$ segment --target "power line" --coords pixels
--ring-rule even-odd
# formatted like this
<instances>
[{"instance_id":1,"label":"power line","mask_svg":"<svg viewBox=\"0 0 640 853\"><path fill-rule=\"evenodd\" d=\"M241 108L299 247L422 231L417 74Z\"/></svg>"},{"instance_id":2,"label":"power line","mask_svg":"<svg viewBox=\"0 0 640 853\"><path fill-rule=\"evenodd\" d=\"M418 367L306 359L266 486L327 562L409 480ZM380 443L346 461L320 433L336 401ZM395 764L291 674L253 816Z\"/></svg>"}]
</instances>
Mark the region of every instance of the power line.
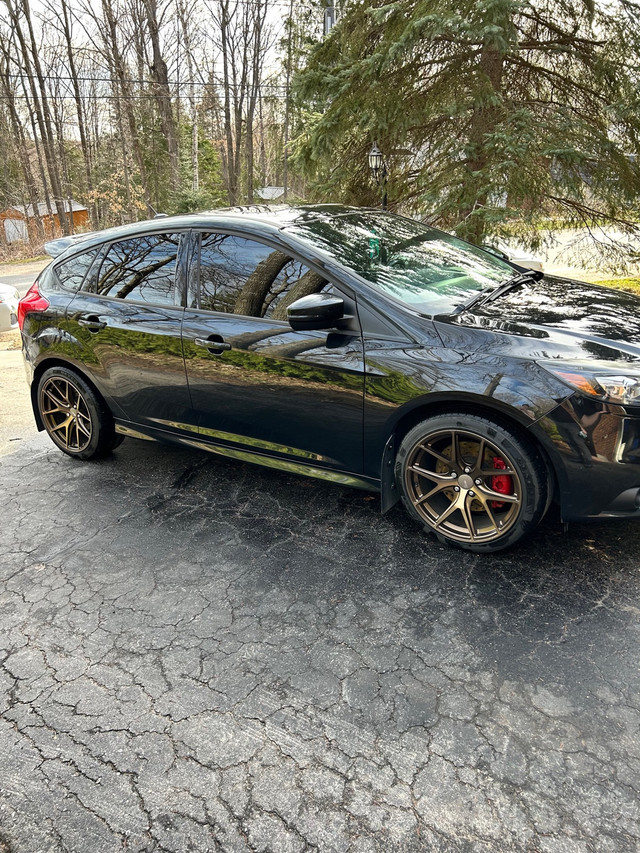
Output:
<instances>
[{"instance_id":1,"label":"power line","mask_svg":"<svg viewBox=\"0 0 640 853\"><path fill-rule=\"evenodd\" d=\"M51 83L63 83L66 91L49 91L49 96L54 100L90 101L94 100L111 101L129 100L136 101L182 98L181 92L186 88L192 91L192 85L203 87L205 92L210 91L216 94L226 91L222 82L208 82L183 80L178 82L170 81L168 85L176 91L168 93L160 92L132 92L126 95L119 92L113 92L113 88L122 83L144 85L155 88L158 84L151 80L127 78L122 82L112 78L90 77L81 76L76 78L66 75L43 75L43 79ZM286 85L266 81L260 84L260 93L262 98L286 101L288 97ZM77 96L71 87L71 83L74 79L79 81L105 84L112 89L108 92L79 92ZM15 92L10 95L0 95L0 101L19 100L29 102L33 99L28 93ZM4 76L14 79L38 79L34 76L23 72L19 74L12 73ZM233 94L233 86L229 85L226 90Z\"/></svg>"},{"instance_id":2,"label":"power line","mask_svg":"<svg viewBox=\"0 0 640 853\"><path fill-rule=\"evenodd\" d=\"M70 81L114 84L112 83L124 83L134 85L146 85L154 87L160 85L157 81L141 78L126 78L120 81L110 77L101 77L58 75L42 75L42 79L55 82ZM167 81L167 85L179 89L186 86L192 87L193 85L218 89L225 89L222 83L200 81L181 80L179 81ZM35 75L23 72L19 73L9 73L4 76L14 79L24 79L35 80L40 79ZM285 84L270 83L266 82L261 86L276 89L286 89Z\"/></svg>"},{"instance_id":3,"label":"power line","mask_svg":"<svg viewBox=\"0 0 640 853\"><path fill-rule=\"evenodd\" d=\"M84 95L80 94L80 99L85 101L94 100L157 100L157 96L152 94L130 95L129 96L108 94ZM17 94L12 96L0 95L0 100L5 101L24 100L31 103L31 99L28 95L22 94ZM76 100L75 94L55 94L52 98L60 100ZM287 100L286 94L268 94L263 97L284 101ZM171 97L162 94L160 97Z\"/></svg>"}]
</instances>

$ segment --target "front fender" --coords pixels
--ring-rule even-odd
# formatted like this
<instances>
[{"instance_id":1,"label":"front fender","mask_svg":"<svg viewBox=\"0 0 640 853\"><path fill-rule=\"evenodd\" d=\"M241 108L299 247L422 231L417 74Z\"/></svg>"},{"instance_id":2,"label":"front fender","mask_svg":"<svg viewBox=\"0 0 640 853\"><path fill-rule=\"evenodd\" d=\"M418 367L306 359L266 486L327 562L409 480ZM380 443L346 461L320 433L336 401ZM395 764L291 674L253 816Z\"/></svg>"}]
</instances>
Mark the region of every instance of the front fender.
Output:
<instances>
[{"instance_id":1,"label":"front fender","mask_svg":"<svg viewBox=\"0 0 640 853\"><path fill-rule=\"evenodd\" d=\"M366 352L365 405L365 472L377 477L389 436L403 432L403 426L412 426L420 420L443 411L463 410L499 416L517 423L526 429L552 411L572 393L565 384L533 362L501 355L461 354L437 347L403 349L395 342L383 342Z\"/></svg>"}]
</instances>

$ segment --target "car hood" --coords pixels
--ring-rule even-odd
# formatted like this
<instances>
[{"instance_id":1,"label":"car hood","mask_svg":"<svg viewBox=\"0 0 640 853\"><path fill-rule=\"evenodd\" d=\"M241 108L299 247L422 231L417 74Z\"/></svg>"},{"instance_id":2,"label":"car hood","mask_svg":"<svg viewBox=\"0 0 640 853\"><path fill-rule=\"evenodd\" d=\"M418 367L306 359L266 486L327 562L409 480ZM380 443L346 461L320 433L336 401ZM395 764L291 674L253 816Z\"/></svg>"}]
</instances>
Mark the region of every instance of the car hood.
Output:
<instances>
[{"instance_id":1,"label":"car hood","mask_svg":"<svg viewBox=\"0 0 640 853\"><path fill-rule=\"evenodd\" d=\"M487 340L481 335L477 342L483 347L491 346L501 350L505 347L513 352L514 348L524 356L543 358L565 357L604 360L640 361L640 298L633 293L567 279L547 276L483 305L476 305L469 311L436 319L451 327L481 329L489 333Z\"/></svg>"}]
</instances>

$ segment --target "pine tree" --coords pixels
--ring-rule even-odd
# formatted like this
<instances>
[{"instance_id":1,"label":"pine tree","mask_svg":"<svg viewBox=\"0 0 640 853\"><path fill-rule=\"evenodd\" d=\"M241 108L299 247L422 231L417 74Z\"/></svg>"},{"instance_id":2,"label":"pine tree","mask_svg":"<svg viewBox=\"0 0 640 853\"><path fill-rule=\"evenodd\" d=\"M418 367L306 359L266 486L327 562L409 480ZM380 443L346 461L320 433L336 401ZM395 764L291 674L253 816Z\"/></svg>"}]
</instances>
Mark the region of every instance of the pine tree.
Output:
<instances>
[{"instance_id":1,"label":"pine tree","mask_svg":"<svg viewBox=\"0 0 640 853\"><path fill-rule=\"evenodd\" d=\"M371 203L376 201L367 173L367 151L375 139L390 161L389 201L428 215L431 220L479 244L487 234L520 228L531 246L537 244L540 222L553 218L581 226L611 221L628 228L637 216L640 187L639 161L640 99L634 74L638 56L637 27L622 5L566 0L402 0L374 3L350 5L331 35L311 53L307 67L296 79L298 99L310 111L304 137L298 141L297 156L309 172L319 174L318 193L325 197L338 191L345 200Z\"/></svg>"}]
</instances>

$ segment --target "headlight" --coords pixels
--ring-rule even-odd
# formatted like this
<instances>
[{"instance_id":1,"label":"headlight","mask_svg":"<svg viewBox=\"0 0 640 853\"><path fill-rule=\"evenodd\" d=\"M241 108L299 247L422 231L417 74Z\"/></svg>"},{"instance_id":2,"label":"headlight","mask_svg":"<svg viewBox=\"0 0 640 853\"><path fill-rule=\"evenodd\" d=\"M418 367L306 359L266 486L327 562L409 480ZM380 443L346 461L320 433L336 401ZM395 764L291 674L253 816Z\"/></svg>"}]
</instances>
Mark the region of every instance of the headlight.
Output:
<instances>
[{"instance_id":1,"label":"headlight","mask_svg":"<svg viewBox=\"0 0 640 853\"><path fill-rule=\"evenodd\" d=\"M552 366L546 362L544 366L558 377L584 393L608 402L626 405L640 405L640 371L632 370L621 373L595 371L591 372L583 371L579 372L566 366Z\"/></svg>"},{"instance_id":2,"label":"headlight","mask_svg":"<svg viewBox=\"0 0 640 853\"><path fill-rule=\"evenodd\" d=\"M625 376L600 376L596 378L600 386L604 389L608 400L625 404L636 404L640 403L640 378L636 378Z\"/></svg>"}]
</instances>

